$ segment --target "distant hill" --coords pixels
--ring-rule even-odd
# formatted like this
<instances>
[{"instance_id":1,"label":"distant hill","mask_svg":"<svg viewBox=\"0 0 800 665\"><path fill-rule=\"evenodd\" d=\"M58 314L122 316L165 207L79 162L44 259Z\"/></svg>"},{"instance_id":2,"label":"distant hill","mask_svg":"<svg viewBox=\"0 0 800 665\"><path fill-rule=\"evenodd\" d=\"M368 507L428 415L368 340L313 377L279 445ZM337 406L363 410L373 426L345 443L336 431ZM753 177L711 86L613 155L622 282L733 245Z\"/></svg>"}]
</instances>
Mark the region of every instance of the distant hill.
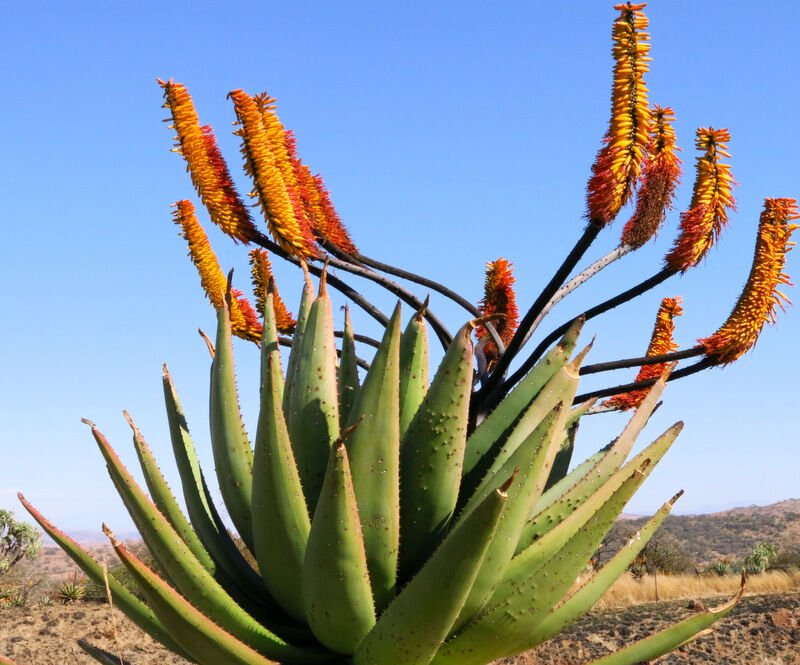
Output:
<instances>
[{"instance_id":1,"label":"distant hill","mask_svg":"<svg viewBox=\"0 0 800 665\"><path fill-rule=\"evenodd\" d=\"M658 533L657 538L671 538L698 564L708 563L721 558L742 559L758 544L764 542L796 548L800 547L800 499L790 499L766 506L754 506L737 508L720 512L700 515L671 515L667 517ZM612 548L645 523L648 518L627 516L615 525L608 547Z\"/></svg>"}]
</instances>

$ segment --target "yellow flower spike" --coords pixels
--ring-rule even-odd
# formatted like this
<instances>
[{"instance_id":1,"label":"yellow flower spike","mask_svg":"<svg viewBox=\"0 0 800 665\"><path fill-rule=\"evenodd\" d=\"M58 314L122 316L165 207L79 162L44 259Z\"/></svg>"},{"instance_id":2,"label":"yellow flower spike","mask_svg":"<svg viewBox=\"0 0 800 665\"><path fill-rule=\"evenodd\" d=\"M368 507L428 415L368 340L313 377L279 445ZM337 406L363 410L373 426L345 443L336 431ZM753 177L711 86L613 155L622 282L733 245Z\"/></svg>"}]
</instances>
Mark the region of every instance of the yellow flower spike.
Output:
<instances>
[{"instance_id":1,"label":"yellow flower spike","mask_svg":"<svg viewBox=\"0 0 800 665\"><path fill-rule=\"evenodd\" d=\"M271 279L273 283L273 305L277 330L283 333L289 333L294 330L296 322L280 296L275 285L271 263L265 249L254 249L249 252L253 286L256 297L256 305L259 312L263 312L265 307L267 291Z\"/></svg>"},{"instance_id":2,"label":"yellow flower spike","mask_svg":"<svg viewBox=\"0 0 800 665\"><path fill-rule=\"evenodd\" d=\"M705 349L707 357L716 364L728 364L738 359L754 346L763 327L767 322L775 323L778 308L784 309L784 302L789 303L788 299L779 289L781 284L790 285L789 277L783 271L787 253L795 243L790 241L791 235L799 226L789 223L799 218L796 200L789 198L767 198L760 219L753 263L748 279L740 296L728 319L712 336L698 340Z\"/></svg>"},{"instance_id":3,"label":"yellow flower spike","mask_svg":"<svg viewBox=\"0 0 800 665\"><path fill-rule=\"evenodd\" d=\"M635 249L642 246L656 235L666 216L667 210L671 209L675 191L681 175L681 161L677 156L676 135L672 124L675 118L672 108L655 105L651 112L652 123L647 163L644 168L642 184L637 195L636 209L624 228L621 238L621 244Z\"/></svg>"},{"instance_id":4,"label":"yellow flower spike","mask_svg":"<svg viewBox=\"0 0 800 665\"><path fill-rule=\"evenodd\" d=\"M194 186L207 209L212 220L224 232L235 240L248 244L258 233L249 212L237 192L210 126L200 126L199 119L190 95L185 86L179 83L156 79L164 91L165 105L171 112L174 128L177 134L177 150L184 158Z\"/></svg>"},{"instance_id":5,"label":"yellow flower spike","mask_svg":"<svg viewBox=\"0 0 800 665\"><path fill-rule=\"evenodd\" d=\"M640 177L647 150L650 118L644 75L649 69L649 35L645 31L649 22L641 10L647 5L627 3L614 6L621 12L614 24L612 35L614 43L612 51L614 62L611 117L604 145L599 152L592 168L592 175L589 181L587 200L588 216L591 223L603 225L610 223L630 199L635 185Z\"/></svg>"},{"instance_id":6,"label":"yellow flower spike","mask_svg":"<svg viewBox=\"0 0 800 665\"><path fill-rule=\"evenodd\" d=\"M695 183L689 209L681 214L680 232L665 260L667 268L683 272L696 265L705 257L728 221L728 210L736 208L732 190L735 184L730 165L719 161L723 158L731 158L726 145L731 140L728 129L698 128L695 147L703 153L697 158Z\"/></svg>"},{"instance_id":7,"label":"yellow flower spike","mask_svg":"<svg viewBox=\"0 0 800 665\"><path fill-rule=\"evenodd\" d=\"M290 254L299 257L317 257L318 253L313 240L297 217L292 196L270 147L269 134L264 124L263 118L257 102L242 90L235 90L228 95L233 101L240 128L236 133L242 138L242 153L245 160L245 169L254 181L254 194L258 196L259 202L267 220L270 232L281 247Z\"/></svg>"},{"instance_id":8,"label":"yellow flower spike","mask_svg":"<svg viewBox=\"0 0 800 665\"><path fill-rule=\"evenodd\" d=\"M202 288L216 310L220 310L224 305L224 300L227 289L227 278L220 266L206 234L196 217L194 206L189 200L183 200L175 203L174 220L182 229L182 236L187 240L190 258L196 267L200 276ZM259 341L261 336L261 326L251 304L242 295L240 291L231 290L231 319L232 331L235 335L251 341Z\"/></svg>"},{"instance_id":9,"label":"yellow flower spike","mask_svg":"<svg viewBox=\"0 0 800 665\"><path fill-rule=\"evenodd\" d=\"M495 328L504 344L508 344L516 331L519 321L519 315L516 303L516 297L513 287L515 280L512 270L513 265L507 259L499 258L495 261L487 262L484 290L484 297L479 304L481 317L497 314L504 315L493 322ZM489 366L497 359L499 352L484 325L479 325L476 329L476 334L479 340L483 341L483 352Z\"/></svg>"},{"instance_id":10,"label":"yellow flower spike","mask_svg":"<svg viewBox=\"0 0 800 665\"><path fill-rule=\"evenodd\" d=\"M679 349L673 338L674 330L674 318L683 314L683 310L681 306L681 298L664 298L658 310L649 346L646 353L647 357L663 355ZM637 408L650 390L646 388L612 396L603 403L603 407L625 410ZM637 374L635 382L643 381L661 376L667 368L668 363L657 363L642 366Z\"/></svg>"}]
</instances>

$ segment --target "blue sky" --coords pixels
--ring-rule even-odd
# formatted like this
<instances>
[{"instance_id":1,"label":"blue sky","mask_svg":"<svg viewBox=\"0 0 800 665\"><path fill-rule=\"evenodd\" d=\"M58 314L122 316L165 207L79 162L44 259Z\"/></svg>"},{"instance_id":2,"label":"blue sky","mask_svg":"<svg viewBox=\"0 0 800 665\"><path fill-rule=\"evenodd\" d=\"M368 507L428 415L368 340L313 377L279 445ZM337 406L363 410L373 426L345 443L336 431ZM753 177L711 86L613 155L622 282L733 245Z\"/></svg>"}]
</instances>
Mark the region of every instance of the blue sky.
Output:
<instances>
[{"instance_id":1,"label":"blue sky","mask_svg":"<svg viewBox=\"0 0 800 665\"><path fill-rule=\"evenodd\" d=\"M302 158L325 178L339 212L364 253L436 277L477 302L481 295L484 262L502 256L515 263L520 303L530 302L581 233L586 178L609 117L612 3L372 3L246 2L229 11L219 3L25 2L6 7L0 32L2 135L3 246L1 335L5 351L0 383L0 506L15 508L18 489L65 529L96 528L104 519L120 531L129 524L81 417L95 420L131 464L135 462L121 408L131 412L174 482L160 388L160 364L168 362L207 465L207 355L195 329L213 329L213 317L170 215L171 202L195 197L181 159L168 151L173 144L155 77L172 78L189 86L203 122L213 124L241 191L247 191L226 95L229 90L266 91L278 98L281 120L296 132ZM749 270L757 221L764 196L800 196L797 127L800 8L790 0L776 0L756 10L750 1L656 1L647 9L653 42L650 101L674 107L686 170L675 208L657 241L616 265L553 312L551 326L656 271L675 234L678 212L689 202L696 126L729 127L738 208L721 242L702 266L592 324L595 362L644 352L660 297L681 295L686 309L676 331L682 347L714 331L729 313ZM652 511L680 487L687 491L679 510L695 512L798 497L800 311L795 307L764 333L755 351L726 370L714 370L671 385L646 435L653 438L678 418L687 426L675 447L631 504L630 512ZM588 455L620 431L625 419L614 415L589 418L581 434L579 455ZM239 383L249 425L255 425L256 351L241 344L237 349L242 371ZM211 229L220 261L244 277L244 253ZM281 293L295 307L301 281L292 269L277 265ZM625 214L592 248L587 261L614 247ZM441 303L437 309L454 329L464 314ZM788 271L798 279L800 258L789 256ZM356 317L360 331L377 334L369 321Z\"/></svg>"}]
</instances>

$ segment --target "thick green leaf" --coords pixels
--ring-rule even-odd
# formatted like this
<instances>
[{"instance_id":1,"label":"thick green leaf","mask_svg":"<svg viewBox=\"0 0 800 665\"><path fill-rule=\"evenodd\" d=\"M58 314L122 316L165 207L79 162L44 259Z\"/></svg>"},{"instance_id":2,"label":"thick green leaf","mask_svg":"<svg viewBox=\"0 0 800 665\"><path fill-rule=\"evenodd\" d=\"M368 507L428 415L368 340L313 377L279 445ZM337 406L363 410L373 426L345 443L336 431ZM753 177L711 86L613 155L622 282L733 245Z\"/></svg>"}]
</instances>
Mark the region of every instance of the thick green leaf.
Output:
<instances>
[{"instance_id":1,"label":"thick green leaf","mask_svg":"<svg viewBox=\"0 0 800 665\"><path fill-rule=\"evenodd\" d=\"M70 557L87 576L90 580L99 586L104 587L107 579L114 603L141 629L169 649L182 655L186 655L182 648L173 640L168 631L149 607L138 598L126 587L104 569L102 565L76 542L53 525L19 493L18 497L21 503L42 528Z\"/></svg>"},{"instance_id":2,"label":"thick green leaf","mask_svg":"<svg viewBox=\"0 0 800 665\"><path fill-rule=\"evenodd\" d=\"M256 558L263 578L272 595L293 618L303 622L305 616L302 600L302 569L310 526L310 519L281 404L284 383L280 364L272 294L267 294L262 345L261 403L257 429L254 460L253 495L253 533Z\"/></svg>"},{"instance_id":3,"label":"thick green leaf","mask_svg":"<svg viewBox=\"0 0 800 665\"><path fill-rule=\"evenodd\" d=\"M400 344L400 433L401 437L405 434L423 399L429 387L429 356L427 324L424 317L427 301L422 308L412 317L403 333Z\"/></svg>"},{"instance_id":4,"label":"thick green leaf","mask_svg":"<svg viewBox=\"0 0 800 665\"><path fill-rule=\"evenodd\" d=\"M156 508L131 476L105 438L93 425L92 433L105 459L110 475L145 543L160 567L182 595L201 612L242 641L268 656L289 663L305 665L306 659L315 657L315 652L292 646L272 632L242 609L197 560L169 523Z\"/></svg>"},{"instance_id":5,"label":"thick green leaf","mask_svg":"<svg viewBox=\"0 0 800 665\"><path fill-rule=\"evenodd\" d=\"M682 491L661 507L659 511L601 568L584 581L574 587L547 615L520 646L520 650L529 650L558 634L567 626L590 609L628 568L651 539L682 493Z\"/></svg>"},{"instance_id":6,"label":"thick green leaf","mask_svg":"<svg viewBox=\"0 0 800 665\"><path fill-rule=\"evenodd\" d=\"M339 444L332 449L325 478L315 512L302 573L304 606L310 627L321 643L337 653L352 654L358 645L375 624L376 619L362 532L347 454L344 444Z\"/></svg>"},{"instance_id":7,"label":"thick green leaf","mask_svg":"<svg viewBox=\"0 0 800 665\"><path fill-rule=\"evenodd\" d=\"M468 499L484 477L495 456L520 416L529 406L535 397L559 369L565 365L575 347L583 322L578 319L565 334L561 341L548 352L480 424L469 437L466 444L463 467L462 496L463 500Z\"/></svg>"},{"instance_id":8,"label":"thick green leaf","mask_svg":"<svg viewBox=\"0 0 800 665\"><path fill-rule=\"evenodd\" d=\"M466 599L482 563L506 503L506 493L498 491L493 493L464 520L455 526L429 560L388 607L354 654L352 665L427 665L450 631Z\"/></svg>"},{"instance_id":9,"label":"thick green leaf","mask_svg":"<svg viewBox=\"0 0 800 665\"><path fill-rule=\"evenodd\" d=\"M347 422L360 389L355 341L350 315L349 307L345 304L345 319L338 372L339 408L341 422Z\"/></svg>"},{"instance_id":10,"label":"thick green leaf","mask_svg":"<svg viewBox=\"0 0 800 665\"><path fill-rule=\"evenodd\" d=\"M230 316L229 294L227 294L225 306L217 311L218 320L215 352L211 370L210 404L209 408L211 441L217 476L223 499L235 528L246 545L252 552L252 462L253 454L241 415L236 387Z\"/></svg>"},{"instance_id":11,"label":"thick green leaf","mask_svg":"<svg viewBox=\"0 0 800 665\"><path fill-rule=\"evenodd\" d=\"M443 536L455 510L459 492L472 386L474 349L470 333L475 325L470 321L455 335L436 373L425 397L401 442L400 458L401 500L401 524L400 575L407 579L427 558Z\"/></svg>"},{"instance_id":12,"label":"thick green leaf","mask_svg":"<svg viewBox=\"0 0 800 665\"><path fill-rule=\"evenodd\" d=\"M170 633L190 657L200 665L277 665L275 661L270 660L240 641L203 615L191 604L161 579L107 532L119 557L136 582L150 606Z\"/></svg>"},{"instance_id":13,"label":"thick green leaf","mask_svg":"<svg viewBox=\"0 0 800 665\"><path fill-rule=\"evenodd\" d=\"M523 531L518 546L518 551L522 550L564 519L577 508L620 467L630 452L638 436L645 426L657 405L659 398L665 387L666 380L663 376L651 389L622 432L605 455L600 458L590 472L586 473L574 486L557 500L538 513L534 515Z\"/></svg>"},{"instance_id":14,"label":"thick green leaf","mask_svg":"<svg viewBox=\"0 0 800 665\"><path fill-rule=\"evenodd\" d=\"M561 439L565 417L563 404L558 404L541 424L517 449L508 461L508 477L514 477L507 491L508 503L469 595L453 628L454 632L475 616L492 595L516 549L516 544L533 503L541 493Z\"/></svg>"},{"instance_id":15,"label":"thick green leaf","mask_svg":"<svg viewBox=\"0 0 800 665\"><path fill-rule=\"evenodd\" d=\"M400 308L398 304L387 326L379 348L374 357L348 421L348 428L353 428L347 438L346 444L361 523L376 610L381 611L395 595L400 527L399 470L399 374Z\"/></svg>"},{"instance_id":16,"label":"thick green leaf","mask_svg":"<svg viewBox=\"0 0 800 665\"><path fill-rule=\"evenodd\" d=\"M745 588L744 577L741 586L736 595L728 602L720 606L684 620L651 636L642 639L612 654L594 661L588 665L635 665L653 660L704 634L712 624L730 614L741 598Z\"/></svg>"},{"instance_id":17,"label":"thick green leaf","mask_svg":"<svg viewBox=\"0 0 800 665\"><path fill-rule=\"evenodd\" d=\"M152 499L158 509L169 521L198 560L211 574L215 574L216 564L212 558L206 550L181 509L156 462L146 441L128 413L122 412L133 432L133 441L144 477Z\"/></svg>"},{"instance_id":18,"label":"thick green leaf","mask_svg":"<svg viewBox=\"0 0 800 665\"><path fill-rule=\"evenodd\" d=\"M285 418L309 512L312 513L322 484L330 450L340 431L336 371L337 356L334 339L331 303L324 276L320 282L319 294L312 304L302 333L295 333L294 344L299 345L299 354L294 365L291 391L287 388L285 392L284 408Z\"/></svg>"}]
</instances>

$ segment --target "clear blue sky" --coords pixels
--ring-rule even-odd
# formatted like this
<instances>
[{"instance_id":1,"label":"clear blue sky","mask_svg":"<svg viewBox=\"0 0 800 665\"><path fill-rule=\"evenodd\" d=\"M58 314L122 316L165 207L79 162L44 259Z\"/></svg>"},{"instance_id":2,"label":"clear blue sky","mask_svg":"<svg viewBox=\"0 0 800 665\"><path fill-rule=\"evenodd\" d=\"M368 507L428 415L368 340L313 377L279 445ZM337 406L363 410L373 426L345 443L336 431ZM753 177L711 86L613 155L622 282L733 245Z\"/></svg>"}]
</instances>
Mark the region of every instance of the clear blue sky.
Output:
<instances>
[{"instance_id":1,"label":"clear blue sky","mask_svg":"<svg viewBox=\"0 0 800 665\"><path fill-rule=\"evenodd\" d=\"M612 3L241 2L229 9L209 2L58 3L34 1L6 5L0 29L3 237L1 330L4 354L0 383L0 505L20 511L13 496L18 489L64 528L96 528L103 519L120 531L129 524L81 417L95 420L133 466L135 460L120 409L129 409L175 482L161 400L160 363L169 363L199 446L207 460L207 354L195 330L213 328L213 317L170 215L170 203L195 196L167 129L156 76L188 84L204 122L213 124L242 191L246 190L226 92L232 89L266 90L278 98L281 119L296 131L303 160L325 177L341 215L364 253L423 272L480 299L484 262L502 255L515 263L520 303L530 302L581 232L585 183L609 115ZM757 8L751 1L656 1L648 8L652 37L651 101L674 107L686 171L677 204L657 242L619 263L555 312L552 325L656 271L675 233L678 211L689 202L696 126L729 127L739 211L704 265L588 327L598 338L592 360L608 360L644 352L660 297L682 295L686 312L678 321L677 338L684 347L712 332L725 319L749 271L758 216L764 196L800 196L797 129L800 9L794 0L776 0ZM672 384L646 435L652 438L678 418L687 421L682 437L630 506L631 512L651 511L680 487L687 491L679 510L693 512L799 497L800 313L796 306L764 333L755 351L735 365ZM615 416L594 416L581 433L581 457L607 442L625 421ZM240 345L241 387L248 423L255 424L255 351ZM222 263L244 274L243 253L218 233L211 234ZM292 270L279 266L279 288L294 307L300 282ZM600 256L616 244L623 219L603 234L588 258ZM462 323L461 311L439 307L452 329ZM789 272L800 277L800 252L789 256ZM376 334L370 322L357 318L359 329Z\"/></svg>"}]
</instances>

